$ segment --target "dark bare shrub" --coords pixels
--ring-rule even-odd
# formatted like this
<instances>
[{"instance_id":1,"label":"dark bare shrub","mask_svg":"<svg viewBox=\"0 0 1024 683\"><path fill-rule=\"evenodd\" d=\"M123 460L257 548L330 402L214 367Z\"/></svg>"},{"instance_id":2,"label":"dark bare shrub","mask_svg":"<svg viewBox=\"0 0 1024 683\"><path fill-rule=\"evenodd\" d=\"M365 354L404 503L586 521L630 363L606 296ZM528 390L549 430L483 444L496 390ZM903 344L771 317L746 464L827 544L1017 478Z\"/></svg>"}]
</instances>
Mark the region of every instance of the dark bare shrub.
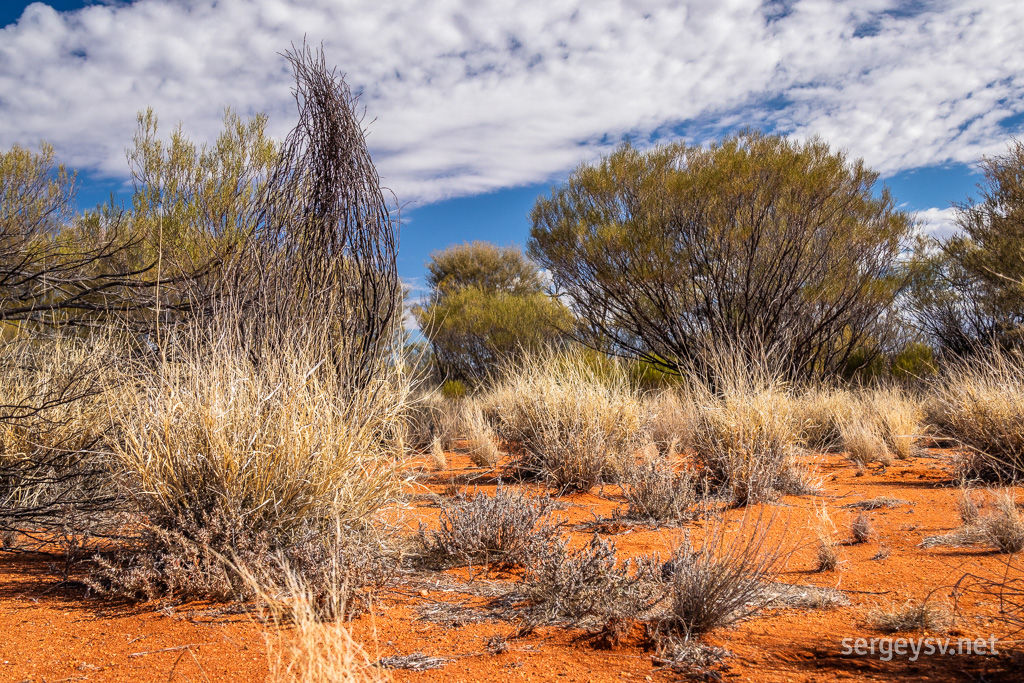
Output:
<instances>
[{"instance_id":1,"label":"dark bare shrub","mask_svg":"<svg viewBox=\"0 0 1024 683\"><path fill-rule=\"evenodd\" d=\"M499 485L493 496L478 492L471 496L460 493L456 497L442 501L439 529L430 533L421 526L419 534L420 554L423 561L437 566L478 565L489 568L504 569L527 565L541 547L555 542L557 530L549 518L553 503L550 498L531 496Z\"/></svg>"},{"instance_id":2,"label":"dark bare shrub","mask_svg":"<svg viewBox=\"0 0 1024 683\"><path fill-rule=\"evenodd\" d=\"M780 544L768 536L773 522L758 517L745 519L741 527L730 534L726 533L724 522L720 519L710 524L700 544L694 544L688 534L663 567L662 574L667 584L668 613L659 626L662 632L679 634L687 639L704 634L756 613L770 601L767 587L783 557Z\"/></svg>"},{"instance_id":3,"label":"dark bare shrub","mask_svg":"<svg viewBox=\"0 0 1024 683\"><path fill-rule=\"evenodd\" d=\"M571 552L565 539L544 546L544 551L527 568L524 584L528 604L525 621L527 627L550 623L577 625L607 624L611 620L629 620L637 618L651 608L659 599L656 583L656 566L651 562L629 560L617 565L614 541L601 539L596 533L587 546Z\"/></svg>"},{"instance_id":4,"label":"dark bare shrub","mask_svg":"<svg viewBox=\"0 0 1024 683\"><path fill-rule=\"evenodd\" d=\"M862 510L854 518L851 523L851 533L856 543L863 543L869 540L874 534L874 529L870 519Z\"/></svg>"},{"instance_id":5,"label":"dark bare shrub","mask_svg":"<svg viewBox=\"0 0 1024 683\"><path fill-rule=\"evenodd\" d=\"M627 470L622 481L623 492L628 504L626 516L639 521L670 522L677 522L691 519L694 515L694 508L698 501L696 476L690 469L675 470L670 462L656 459L642 462Z\"/></svg>"}]
</instances>

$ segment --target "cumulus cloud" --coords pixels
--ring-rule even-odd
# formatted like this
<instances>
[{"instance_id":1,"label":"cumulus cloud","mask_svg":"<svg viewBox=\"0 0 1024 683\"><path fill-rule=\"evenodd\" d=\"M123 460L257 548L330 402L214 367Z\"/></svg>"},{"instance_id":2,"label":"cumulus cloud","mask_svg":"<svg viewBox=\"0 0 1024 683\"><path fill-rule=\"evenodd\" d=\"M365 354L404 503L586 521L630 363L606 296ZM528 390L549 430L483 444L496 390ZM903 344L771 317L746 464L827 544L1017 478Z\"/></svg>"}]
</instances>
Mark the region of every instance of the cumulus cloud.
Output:
<instances>
[{"instance_id":1,"label":"cumulus cloud","mask_svg":"<svg viewBox=\"0 0 1024 683\"><path fill-rule=\"evenodd\" d=\"M919 223L920 230L925 234L938 238L943 238L948 237L959 229L954 220L955 209L951 208L929 208L925 210L917 212L916 216Z\"/></svg>"},{"instance_id":2,"label":"cumulus cloud","mask_svg":"<svg viewBox=\"0 0 1024 683\"><path fill-rule=\"evenodd\" d=\"M292 119L289 72L278 52L304 37L325 48L374 118L369 141L381 174L402 201L429 201L550 179L616 144L626 135L644 144L683 132L698 138L750 124L802 136L818 134L885 173L951 161L967 161L1002 149L1008 134L1001 121L1024 111L1024 53L1016 45L1024 27L1024 4L1011 0L636 0L627 4L617 0L305 0L139 0L131 4L97 5L61 14L42 4L29 5L19 22L0 31L0 146L50 140L69 163L111 174L124 174L124 148L131 139L135 111L152 105L166 124L181 121L196 139L213 139L226 105L243 113L268 112L273 134L284 136Z\"/></svg>"}]
</instances>

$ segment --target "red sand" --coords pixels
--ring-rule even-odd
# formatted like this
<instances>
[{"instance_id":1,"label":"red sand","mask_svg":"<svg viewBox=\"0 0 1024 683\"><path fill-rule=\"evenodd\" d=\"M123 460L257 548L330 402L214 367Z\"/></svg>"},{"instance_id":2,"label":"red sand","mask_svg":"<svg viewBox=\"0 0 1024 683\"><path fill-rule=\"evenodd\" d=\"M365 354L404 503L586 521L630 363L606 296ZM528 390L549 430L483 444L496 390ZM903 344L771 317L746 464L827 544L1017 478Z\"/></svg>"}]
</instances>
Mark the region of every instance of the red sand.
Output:
<instances>
[{"instance_id":1,"label":"red sand","mask_svg":"<svg viewBox=\"0 0 1024 683\"><path fill-rule=\"evenodd\" d=\"M953 584L965 573L995 574L1005 567L1007 557L983 548L920 548L923 537L948 532L959 526L956 506L958 491L952 484L946 452L932 451L932 456L897 462L886 471L860 474L840 456L811 457L823 484L821 496L789 497L766 511L776 515L775 531L784 547L795 548L780 579L786 582L838 588L847 592L852 605L838 608L772 610L715 633L710 641L733 652L723 679L756 681L893 680L1023 680L1008 657L932 656L913 662L897 657L888 662L842 654L841 639L886 637L867 623L869 609L924 598L932 592L949 602ZM133 606L87 597L82 584L60 584L44 557L0 555L0 681L262 681L268 673L263 628L248 615L226 615L215 605L191 604L169 608L151 604ZM548 628L514 639L515 623L470 623L453 629L418 619L414 606L433 600L481 600L457 593L399 586L378 596L372 612L355 620L351 630L373 658L417 652L452 659L444 668L421 672L394 670L395 681L578 681L679 680L680 674L657 671L638 629L616 649L604 649L585 631ZM816 509L827 504L840 541L849 539L849 522L857 512L839 506L878 495L904 499L912 504L868 512L877 534L867 543L840 546L842 565L836 572L814 572ZM620 558L657 552L666 557L682 530L623 526L612 530ZM969 595L960 604L960 619L950 637L1004 635L1005 627L992 621L999 608L993 599ZM574 525L623 506L616 488L563 498L568 507L558 513ZM453 455L452 469L433 474L425 486L437 494L475 472L465 457ZM438 507L416 502L404 517L412 529L421 519L429 524L437 519ZM486 641L496 635L508 637L508 652L490 655ZM591 532L565 528L575 543L585 543ZM891 551L886 559L873 559L882 544ZM728 517L739 520L744 511L732 510ZM450 573L465 578L465 569ZM493 482L478 488L493 490Z\"/></svg>"}]
</instances>

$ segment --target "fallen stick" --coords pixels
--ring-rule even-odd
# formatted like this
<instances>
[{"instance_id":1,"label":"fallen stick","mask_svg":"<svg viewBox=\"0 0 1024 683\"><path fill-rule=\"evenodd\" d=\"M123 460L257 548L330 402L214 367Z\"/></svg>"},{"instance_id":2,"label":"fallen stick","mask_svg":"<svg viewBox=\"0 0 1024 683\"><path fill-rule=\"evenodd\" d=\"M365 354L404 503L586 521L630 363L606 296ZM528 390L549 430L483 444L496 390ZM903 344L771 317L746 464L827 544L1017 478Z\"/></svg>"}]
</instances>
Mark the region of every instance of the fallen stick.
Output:
<instances>
[{"instance_id":1,"label":"fallen stick","mask_svg":"<svg viewBox=\"0 0 1024 683\"><path fill-rule=\"evenodd\" d=\"M160 653L192 648L193 647L199 647L204 645L213 644L211 641L206 643L190 644L165 648L156 650L140 652L129 654L129 657L137 657L151 654Z\"/></svg>"}]
</instances>

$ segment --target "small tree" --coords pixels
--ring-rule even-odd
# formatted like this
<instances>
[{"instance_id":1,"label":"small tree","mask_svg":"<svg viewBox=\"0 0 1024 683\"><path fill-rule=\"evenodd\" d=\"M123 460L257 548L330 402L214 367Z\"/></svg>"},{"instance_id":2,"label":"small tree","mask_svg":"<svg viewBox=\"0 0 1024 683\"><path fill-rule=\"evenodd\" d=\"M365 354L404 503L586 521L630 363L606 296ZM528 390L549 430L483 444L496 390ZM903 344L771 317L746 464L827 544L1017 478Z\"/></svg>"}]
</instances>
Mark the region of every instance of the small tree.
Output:
<instances>
[{"instance_id":1,"label":"small tree","mask_svg":"<svg viewBox=\"0 0 1024 683\"><path fill-rule=\"evenodd\" d=\"M768 354L784 360L795 377L828 374L845 367L853 352L867 340L886 337L885 313L906 283L897 259L912 230L912 219L896 209L888 190L872 195L877 176L859 161L851 162L818 139L803 143L750 131L702 149L678 143L641 151L626 145L596 164L579 166L568 181L534 206L529 252L540 265L552 271L554 287L582 321L583 341L675 371L687 366L701 367L710 349L723 344L741 353Z\"/></svg>"},{"instance_id":2,"label":"small tree","mask_svg":"<svg viewBox=\"0 0 1024 683\"><path fill-rule=\"evenodd\" d=\"M945 240L924 239L918 245L916 263L918 270L912 298L915 310L924 329L936 339L943 351L957 355L969 354L983 345L995 343L1006 348L1019 347L1024 343L1024 143L1015 140L1004 155L983 158L979 165L984 177L978 186L979 198L955 204L955 222L961 231Z\"/></svg>"},{"instance_id":3,"label":"small tree","mask_svg":"<svg viewBox=\"0 0 1024 683\"><path fill-rule=\"evenodd\" d=\"M570 323L570 316L564 305L544 294L544 284L536 265L526 259L519 249L477 241L451 247L433 254L428 266L427 283L432 290L428 302L413 309L420 327L430 341L437 370L443 377L476 383L488 376L497 366L510 360L520 352L534 350L558 340Z\"/></svg>"}]
</instances>

